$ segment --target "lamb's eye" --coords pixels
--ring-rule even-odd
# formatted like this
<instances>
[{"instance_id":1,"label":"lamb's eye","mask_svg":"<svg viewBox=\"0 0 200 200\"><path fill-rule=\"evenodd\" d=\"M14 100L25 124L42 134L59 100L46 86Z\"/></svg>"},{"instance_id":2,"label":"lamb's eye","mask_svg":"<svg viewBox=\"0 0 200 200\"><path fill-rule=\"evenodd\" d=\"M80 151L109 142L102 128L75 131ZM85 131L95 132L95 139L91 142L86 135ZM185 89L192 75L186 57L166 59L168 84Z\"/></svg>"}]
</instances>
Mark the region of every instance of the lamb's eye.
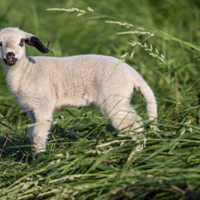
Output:
<instances>
[{"instance_id":1,"label":"lamb's eye","mask_svg":"<svg viewBox=\"0 0 200 200\"><path fill-rule=\"evenodd\" d=\"M24 40L22 38L19 44L21 47L24 45Z\"/></svg>"}]
</instances>

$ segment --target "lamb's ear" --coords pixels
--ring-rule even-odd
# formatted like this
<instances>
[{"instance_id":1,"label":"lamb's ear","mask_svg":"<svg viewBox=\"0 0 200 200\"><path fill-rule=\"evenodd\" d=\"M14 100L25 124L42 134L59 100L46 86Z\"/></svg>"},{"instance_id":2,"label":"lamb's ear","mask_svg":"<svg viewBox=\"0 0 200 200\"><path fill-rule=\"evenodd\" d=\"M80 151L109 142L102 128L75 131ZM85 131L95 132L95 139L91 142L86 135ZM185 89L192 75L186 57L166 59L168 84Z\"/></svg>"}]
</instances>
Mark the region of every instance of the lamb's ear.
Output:
<instances>
[{"instance_id":1,"label":"lamb's ear","mask_svg":"<svg viewBox=\"0 0 200 200\"><path fill-rule=\"evenodd\" d=\"M35 36L31 35L32 36L28 35L26 36L29 36L25 38L25 43L32 46L36 47L40 52L44 53L48 53L49 51L49 49L43 45L41 41Z\"/></svg>"}]
</instances>

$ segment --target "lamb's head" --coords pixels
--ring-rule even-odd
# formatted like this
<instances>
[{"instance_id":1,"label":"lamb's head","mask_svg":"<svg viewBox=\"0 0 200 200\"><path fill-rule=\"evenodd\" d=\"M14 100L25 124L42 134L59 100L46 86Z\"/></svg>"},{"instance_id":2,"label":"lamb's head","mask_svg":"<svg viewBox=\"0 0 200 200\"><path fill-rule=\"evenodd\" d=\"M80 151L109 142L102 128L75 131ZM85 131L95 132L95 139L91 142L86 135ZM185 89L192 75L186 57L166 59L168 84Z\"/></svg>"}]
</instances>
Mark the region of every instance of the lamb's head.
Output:
<instances>
[{"instance_id":1,"label":"lamb's head","mask_svg":"<svg viewBox=\"0 0 200 200\"><path fill-rule=\"evenodd\" d=\"M47 53L49 52L48 48L45 47L37 37L29 33L24 32L17 28L12 28L8 27L10 28L5 28L0 31L0 59L3 65L12 66L14 65L24 57L25 57L25 44L32 45L30 46L35 46L37 49L43 53Z\"/></svg>"}]
</instances>

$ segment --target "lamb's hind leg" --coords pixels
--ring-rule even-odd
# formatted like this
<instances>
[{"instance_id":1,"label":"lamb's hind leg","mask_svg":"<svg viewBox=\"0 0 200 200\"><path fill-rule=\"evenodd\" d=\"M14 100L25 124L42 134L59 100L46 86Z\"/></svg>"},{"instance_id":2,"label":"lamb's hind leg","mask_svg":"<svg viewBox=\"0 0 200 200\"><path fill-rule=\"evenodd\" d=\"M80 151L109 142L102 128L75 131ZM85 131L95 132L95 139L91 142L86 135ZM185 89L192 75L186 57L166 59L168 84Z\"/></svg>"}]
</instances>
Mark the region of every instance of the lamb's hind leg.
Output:
<instances>
[{"instance_id":1,"label":"lamb's hind leg","mask_svg":"<svg viewBox=\"0 0 200 200\"><path fill-rule=\"evenodd\" d=\"M103 104L104 109L102 110L106 111L104 110L108 111L103 113L108 116L110 119L111 123L114 127L116 129L129 132L129 133L140 132L144 130L143 125L142 118L138 115L134 109L130 104L128 101L124 100L120 101L120 100L115 104L107 102L106 101L104 106ZM112 108L111 106L112 104Z\"/></svg>"},{"instance_id":2,"label":"lamb's hind leg","mask_svg":"<svg viewBox=\"0 0 200 200\"><path fill-rule=\"evenodd\" d=\"M143 125L141 117L137 114L133 108L132 108L127 109L127 107L121 107L115 112L111 115L111 122L112 124L115 128L123 131L127 131L131 133L138 132L140 132L144 130L143 127Z\"/></svg>"},{"instance_id":3,"label":"lamb's hind leg","mask_svg":"<svg viewBox=\"0 0 200 200\"><path fill-rule=\"evenodd\" d=\"M37 153L46 151L46 142L48 138L49 131L51 124L52 116L52 112L47 109L45 110L35 110L31 112L28 113L31 119L31 123L35 124L33 125L35 126L31 127L30 134L30 140L33 146L32 148L33 152L33 159Z\"/></svg>"}]
</instances>

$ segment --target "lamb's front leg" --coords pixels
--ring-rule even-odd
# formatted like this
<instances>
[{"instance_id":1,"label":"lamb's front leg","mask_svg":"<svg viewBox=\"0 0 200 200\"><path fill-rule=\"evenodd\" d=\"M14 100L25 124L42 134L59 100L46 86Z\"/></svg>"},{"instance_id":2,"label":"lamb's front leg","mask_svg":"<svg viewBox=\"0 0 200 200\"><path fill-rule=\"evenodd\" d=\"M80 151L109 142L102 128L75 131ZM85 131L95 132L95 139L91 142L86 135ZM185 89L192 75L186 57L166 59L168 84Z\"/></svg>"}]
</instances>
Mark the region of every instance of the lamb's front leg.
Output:
<instances>
[{"instance_id":1,"label":"lamb's front leg","mask_svg":"<svg viewBox=\"0 0 200 200\"><path fill-rule=\"evenodd\" d=\"M31 123L35 126L31 127L30 134L30 140L32 144L33 158L34 159L36 154L42 152L46 151L46 142L48 138L49 130L51 125L52 117L52 112L49 112L51 111L47 109L45 110L40 109L38 110L34 110L28 113L30 117L31 121Z\"/></svg>"}]
</instances>

